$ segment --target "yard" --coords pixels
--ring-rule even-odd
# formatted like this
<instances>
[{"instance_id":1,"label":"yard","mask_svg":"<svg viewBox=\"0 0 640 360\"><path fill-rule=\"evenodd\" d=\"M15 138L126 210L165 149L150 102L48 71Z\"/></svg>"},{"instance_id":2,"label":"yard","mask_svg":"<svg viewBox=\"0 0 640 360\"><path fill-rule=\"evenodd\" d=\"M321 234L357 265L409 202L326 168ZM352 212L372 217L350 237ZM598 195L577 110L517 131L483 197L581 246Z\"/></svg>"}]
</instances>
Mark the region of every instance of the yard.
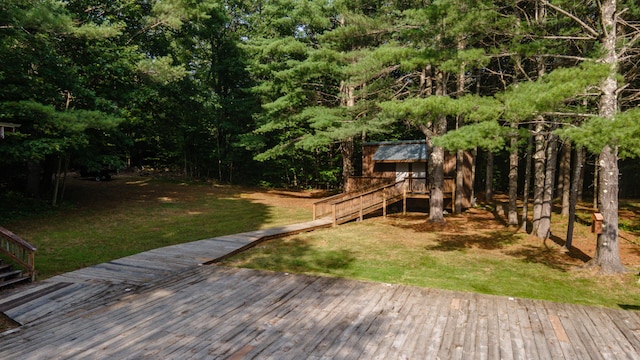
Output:
<instances>
[{"instance_id":1,"label":"yard","mask_svg":"<svg viewBox=\"0 0 640 360\"><path fill-rule=\"evenodd\" d=\"M461 216L448 216L446 225L434 227L427 223L424 213L394 214L386 218L374 217L328 229L267 242L226 261L225 265L414 285L483 293L635 309L640 307L640 288L636 274L640 271L640 242L635 232L638 228L638 208L634 202L626 202L621 214L622 227L620 241L623 262L630 271L625 275L604 277L580 267L595 253L595 239L586 222L591 213L583 210L574 237L574 247L570 253L562 252L567 222L556 214L552 239L544 242L506 228L500 215L490 207L471 209ZM120 176L109 182L97 182L75 179L68 184L69 203L55 211L14 220L3 225L37 246L36 265L40 279L157 247L285 224L310 220L313 194L308 192L283 192L175 181L154 181L149 178Z\"/></svg>"}]
</instances>

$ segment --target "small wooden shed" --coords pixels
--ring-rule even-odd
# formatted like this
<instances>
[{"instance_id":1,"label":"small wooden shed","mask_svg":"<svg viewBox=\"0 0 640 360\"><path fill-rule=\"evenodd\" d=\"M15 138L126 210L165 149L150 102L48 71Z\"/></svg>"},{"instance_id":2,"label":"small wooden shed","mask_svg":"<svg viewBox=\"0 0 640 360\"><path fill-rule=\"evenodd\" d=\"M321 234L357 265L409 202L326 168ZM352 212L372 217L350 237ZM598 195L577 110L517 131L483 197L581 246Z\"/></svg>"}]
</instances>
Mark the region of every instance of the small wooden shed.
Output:
<instances>
[{"instance_id":1,"label":"small wooden shed","mask_svg":"<svg viewBox=\"0 0 640 360\"><path fill-rule=\"evenodd\" d=\"M5 131L11 130L9 131L15 132L15 129L21 126L22 125L10 123L6 123L0 122L0 139L4 139L5 137Z\"/></svg>"},{"instance_id":2,"label":"small wooden shed","mask_svg":"<svg viewBox=\"0 0 640 360\"><path fill-rule=\"evenodd\" d=\"M406 140L404 141L380 142L369 142L363 144L362 155L362 176L349 179L348 191L357 191L406 179L410 179L412 193L418 197L422 194L428 196L429 189L427 168L428 156L426 140ZM473 182L473 175L472 171L473 161L473 155L469 152L465 152L461 169L463 173L462 205L466 208L471 207L471 201ZM445 161L444 166L445 180L444 189L445 193L455 193L456 161L456 155L445 152Z\"/></svg>"}]
</instances>

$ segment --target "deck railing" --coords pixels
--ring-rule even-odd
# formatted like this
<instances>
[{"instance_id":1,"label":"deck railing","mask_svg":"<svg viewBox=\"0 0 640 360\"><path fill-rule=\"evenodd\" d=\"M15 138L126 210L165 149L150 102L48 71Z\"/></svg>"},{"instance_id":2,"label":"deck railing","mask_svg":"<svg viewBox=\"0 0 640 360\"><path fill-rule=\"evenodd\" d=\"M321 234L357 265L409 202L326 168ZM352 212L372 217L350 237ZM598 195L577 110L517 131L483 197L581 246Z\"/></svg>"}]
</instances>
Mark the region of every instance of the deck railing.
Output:
<instances>
[{"instance_id":1,"label":"deck railing","mask_svg":"<svg viewBox=\"0 0 640 360\"><path fill-rule=\"evenodd\" d=\"M328 197L313 203L313 218L314 220L332 215L332 205L333 203L355 195L348 193L341 193L330 197Z\"/></svg>"},{"instance_id":2,"label":"deck railing","mask_svg":"<svg viewBox=\"0 0 640 360\"><path fill-rule=\"evenodd\" d=\"M388 185L393 184L397 179L388 177L362 176L353 176L348 178L346 189L346 192L350 193L363 192Z\"/></svg>"},{"instance_id":3,"label":"deck railing","mask_svg":"<svg viewBox=\"0 0 640 360\"><path fill-rule=\"evenodd\" d=\"M340 223L346 222L357 218L362 219L364 215L380 209L386 209L386 203L392 199L401 199L405 194L405 181L403 180L396 183L358 194L352 194L347 198L330 202L331 206L331 215L334 226Z\"/></svg>"},{"instance_id":4,"label":"deck railing","mask_svg":"<svg viewBox=\"0 0 640 360\"><path fill-rule=\"evenodd\" d=\"M35 252L37 249L32 245L5 228L0 227L0 251L9 257L23 267L26 273L31 278L31 282L35 280Z\"/></svg>"},{"instance_id":5,"label":"deck railing","mask_svg":"<svg viewBox=\"0 0 640 360\"><path fill-rule=\"evenodd\" d=\"M362 220L364 215L381 209L386 217L387 205L400 200L403 200L403 211L406 211L406 201L408 197L418 197L429 196L429 190L427 184L427 178L423 177L413 177L409 177L391 184L359 193L344 193L323 199L313 204L313 219L328 217L332 218L334 226L341 223L356 219ZM450 197L453 205L455 190L455 183L454 179L446 178L444 182L444 191L445 197Z\"/></svg>"},{"instance_id":6,"label":"deck railing","mask_svg":"<svg viewBox=\"0 0 640 360\"><path fill-rule=\"evenodd\" d=\"M420 194L421 193L429 193L428 179L425 177L415 177L409 176L405 179L408 181L408 193ZM450 177L445 177L443 184L443 192L446 194L455 193L455 179Z\"/></svg>"}]
</instances>

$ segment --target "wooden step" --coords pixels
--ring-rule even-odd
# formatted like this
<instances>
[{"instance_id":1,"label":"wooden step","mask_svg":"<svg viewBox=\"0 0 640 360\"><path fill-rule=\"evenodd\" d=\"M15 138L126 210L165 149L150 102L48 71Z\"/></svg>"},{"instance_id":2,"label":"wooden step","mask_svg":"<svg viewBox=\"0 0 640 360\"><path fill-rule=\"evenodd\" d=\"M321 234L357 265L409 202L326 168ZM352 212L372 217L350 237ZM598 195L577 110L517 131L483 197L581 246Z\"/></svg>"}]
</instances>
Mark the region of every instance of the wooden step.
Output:
<instances>
[{"instance_id":1,"label":"wooden step","mask_svg":"<svg viewBox=\"0 0 640 360\"><path fill-rule=\"evenodd\" d=\"M1 261L0 264L0 273L5 272L10 270L12 266L10 265L12 264L3 264Z\"/></svg>"},{"instance_id":2,"label":"wooden step","mask_svg":"<svg viewBox=\"0 0 640 360\"><path fill-rule=\"evenodd\" d=\"M2 281L0 281L0 289L4 288L5 287L19 283L26 282L30 281L30 277L26 276L20 276L14 278Z\"/></svg>"},{"instance_id":3,"label":"wooden step","mask_svg":"<svg viewBox=\"0 0 640 360\"><path fill-rule=\"evenodd\" d=\"M14 270L10 271L7 271L0 273L0 282L4 280L6 281L15 277L21 277L22 273L22 270Z\"/></svg>"}]
</instances>

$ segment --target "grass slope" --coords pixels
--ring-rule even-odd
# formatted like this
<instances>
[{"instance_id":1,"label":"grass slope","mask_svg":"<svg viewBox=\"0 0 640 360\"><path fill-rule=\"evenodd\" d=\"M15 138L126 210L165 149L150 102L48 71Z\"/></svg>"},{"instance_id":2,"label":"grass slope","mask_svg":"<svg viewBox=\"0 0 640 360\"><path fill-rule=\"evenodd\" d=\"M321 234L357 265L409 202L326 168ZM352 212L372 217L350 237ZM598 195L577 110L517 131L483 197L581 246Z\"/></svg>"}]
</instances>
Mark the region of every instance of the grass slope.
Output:
<instances>
[{"instance_id":1,"label":"grass slope","mask_svg":"<svg viewBox=\"0 0 640 360\"><path fill-rule=\"evenodd\" d=\"M99 182L74 180L70 183L67 192L71 198L66 205L56 210L29 216L2 225L38 247L36 255L36 267L39 280L62 273L152 249L170 245L309 220L312 211L296 208L271 206L261 201L258 191L233 187L213 187L207 184L153 181L139 178L120 178L110 182Z\"/></svg>"},{"instance_id":2,"label":"grass slope","mask_svg":"<svg viewBox=\"0 0 640 360\"><path fill-rule=\"evenodd\" d=\"M385 219L379 217L264 243L227 261L225 265L422 286L473 292L614 307L640 308L640 288L635 274L640 270L640 249L635 233L621 232L621 243L625 264L632 272L625 275L601 277L588 270L575 270L592 256L595 239L584 222L591 214L585 212L576 228L573 251L567 254L560 250L562 239L556 236L566 230L566 221L555 215L552 240L544 242L507 229L500 221L500 215L479 209L471 209L463 216L449 217L446 226L433 227L426 222L425 214L396 215ZM310 220L312 199L298 198L251 189L176 182L162 182L136 177L122 177L110 182L71 181L67 190L69 204L54 210L19 216L18 205L5 203L4 211L14 212L12 221L1 224L37 246L36 265L39 279L159 247L241 232ZM631 204L621 208L621 223L635 230L640 207Z\"/></svg>"},{"instance_id":3,"label":"grass slope","mask_svg":"<svg viewBox=\"0 0 640 360\"><path fill-rule=\"evenodd\" d=\"M500 224L483 224L481 220L450 219L446 227L438 229L426 227L424 214L406 217L378 218L268 242L228 260L225 265L316 275L331 276L500 295L611 307L640 308L640 289L637 280L638 263L627 265L632 272L624 275L602 277L591 271L579 269L586 257L578 248L566 255L554 241L543 242L527 235L510 231ZM580 226L577 232L586 231L586 226Z\"/></svg>"}]
</instances>

